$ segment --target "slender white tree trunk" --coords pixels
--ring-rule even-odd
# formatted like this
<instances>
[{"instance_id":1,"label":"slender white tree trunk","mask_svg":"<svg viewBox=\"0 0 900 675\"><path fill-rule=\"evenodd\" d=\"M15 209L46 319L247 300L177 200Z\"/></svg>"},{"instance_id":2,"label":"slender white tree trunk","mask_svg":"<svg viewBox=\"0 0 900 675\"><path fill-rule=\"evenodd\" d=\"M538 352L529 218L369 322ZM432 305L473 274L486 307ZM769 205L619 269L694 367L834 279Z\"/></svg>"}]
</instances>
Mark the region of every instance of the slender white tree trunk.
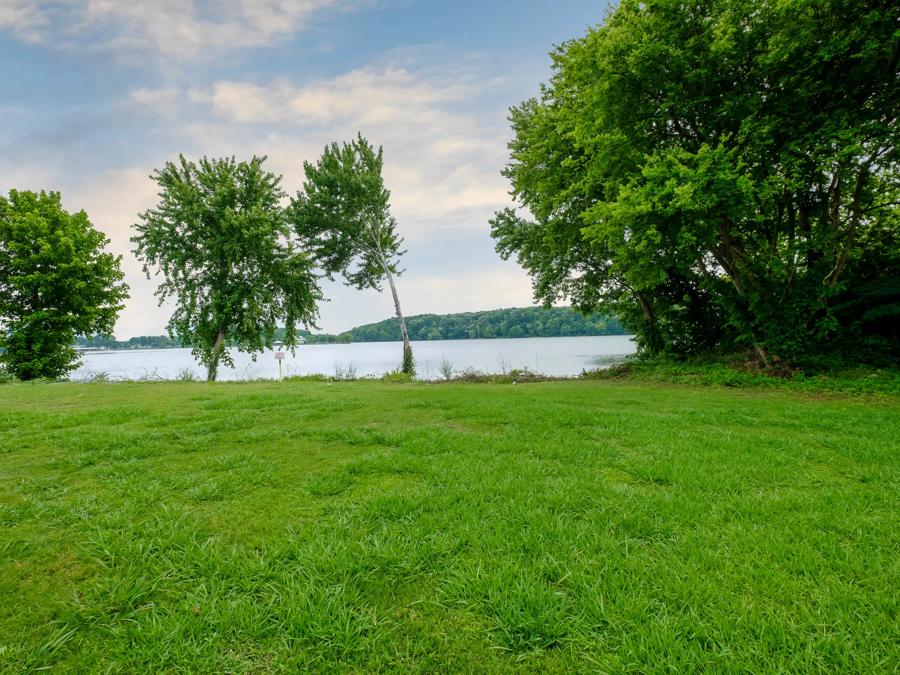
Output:
<instances>
[{"instance_id":1,"label":"slender white tree trunk","mask_svg":"<svg viewBox=\"0 0 900 675\"><path fill-rule=\"evenodd\" d=\"M401 307L393 276L386 262L382 261L383 268L391 291L396 314L400 327L403 344L403 351L404 357L403 361L404 367L404 371L406 371L407 359L407 355L410 355L409 359L411 362L411 356L412 352L407 328Z\"/></svg>"}]
</instances>

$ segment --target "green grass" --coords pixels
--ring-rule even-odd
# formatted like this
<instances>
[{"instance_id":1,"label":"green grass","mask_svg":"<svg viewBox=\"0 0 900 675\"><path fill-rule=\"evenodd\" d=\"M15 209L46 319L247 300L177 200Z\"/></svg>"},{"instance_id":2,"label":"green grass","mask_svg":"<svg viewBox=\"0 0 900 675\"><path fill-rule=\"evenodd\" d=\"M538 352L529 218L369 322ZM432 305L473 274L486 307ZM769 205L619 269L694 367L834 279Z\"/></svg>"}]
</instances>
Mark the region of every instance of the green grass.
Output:
<instances>
[{"instance_id":1,"label":"green grass","mask_svg":"<svg viewBox=\"0 0 900 675\"><path fill-rule=\"evenodd\" d=\"M313 671L482 672L896 672L898 665L900 399L619 382L575 381L512 385L285 382L236 384L164 383L6 385L0 388L0 671L223 672Z\"/></svg>"},{"instance_id":2,"label":"green grass","mask_svg":"<svg viewBox=\"0 0 900 675\"><path fill-rule=\"evenodd\" d=\"M683 360L661 357L656 358L648 357L629 359L626 363L616 364L611 367L584 373L582 377L590 379L626 379L634 382L736 387L742 388L791 390L813 393L865 394L900 397L900 370L896 367L878 368L864 365L832 367L806 371L785 369L778 375L760 371L757 364L747 361L744 355L731 355L717 358L706 356Z\"/></svg>"}]
</instances>

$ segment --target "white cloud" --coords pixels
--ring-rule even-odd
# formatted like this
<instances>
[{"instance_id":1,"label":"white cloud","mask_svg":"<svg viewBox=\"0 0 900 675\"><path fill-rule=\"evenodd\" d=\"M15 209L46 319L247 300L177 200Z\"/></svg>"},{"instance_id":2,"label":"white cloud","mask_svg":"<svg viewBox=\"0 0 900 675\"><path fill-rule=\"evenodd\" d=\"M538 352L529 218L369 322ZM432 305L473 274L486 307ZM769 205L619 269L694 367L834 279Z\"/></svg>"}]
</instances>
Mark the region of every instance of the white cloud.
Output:
<instances>
[{"instance_id":1,"label":"white cloud","mask_svg":"<svg viewBox=\"0 0 900 675\"><path fill-rule=\"evenodd\" d=\"M0 194L4 195L12 189L22 191L29 190L39 192L43 190L59 190L56 173L46 166L24 161L16 161L17 158L0 158Z\"/></svg>"},{"instance_id":2,"label":"white cloud","mask_svg":"<svg viewBox=\"0 0 900 675\"><path fill-rule=\"evenodd\" d=\"M406 69L366 67L329 79L299 85L283 79L265 83L246 81L221 81L205 88L195 88L182 95L179 105L194 105L193 124L181 125L196 147L209 154L268 154L272 168L285 175L288 186L299 186L301 161L316 159L325 143L352 139L359 132L385 149L385 181L392 192L393 210L414 236L423 221L444 217L455 227L484 226L491 211L508 202L507 187L499 172L505 162L507 129L505 111L471 112L479 108L477 99L495 83L463 73L417 73ZM184 119L186 110L179 108L178 118Z\"/></svg>"},{"instance_id":3,"label":"white cloud","mask_svg":"<svg viewBox=\"0 0 900 675\"><path fill-rule=\"evenodd\" d=\"M131 102L139 106L143 106L155 109L170 107L177 103L180 92L176 87L151 88L141 87L131 91L129 97Z\"/></svg>"},{"instance_id":4,"label":"white cloud","mask_svg":"<svg viewBox=\"0 0 900 675\"><path fill-rule=\"evenodd\" d=\"M32 0L0 0L0 30L8 30L29 42L38 40L41 33L46 27L49 18Z\"/></svg>"},{"instance_id":5,"label":"white cloud","mask_svg":"<svg viewBox=\"0 0 900 675\"><path fill-rule=\"evenodd\" d=\"M243 123L277 123L291 125L328 124L333 126L349 120L358 125L383 124L399 124L411 119L421 122L437 122L442 118L440 105L462 100L473 93L476 84L470 81L434 82L400 68L362 68L332 79L301 86L282 80L265 85L239 81L221 81L205 92L194 90L195 100L208 102L220 117Z\"/></svg>"},{"instance_id":6,"label":"white cloud","mask_svg":"<svg viewBox=\"0 0 900 675\"><path fill-rule=\"evenodd\" d=\"M0 0L0 30L7 30L22 40L57 46L89 45L127 54L150 52L163 57L186 59L206 58L225 51L259 47L293 34L307 27L315 14L327 9L351 7L361 3L347 0Z\"/></svg>"}]
</instances>

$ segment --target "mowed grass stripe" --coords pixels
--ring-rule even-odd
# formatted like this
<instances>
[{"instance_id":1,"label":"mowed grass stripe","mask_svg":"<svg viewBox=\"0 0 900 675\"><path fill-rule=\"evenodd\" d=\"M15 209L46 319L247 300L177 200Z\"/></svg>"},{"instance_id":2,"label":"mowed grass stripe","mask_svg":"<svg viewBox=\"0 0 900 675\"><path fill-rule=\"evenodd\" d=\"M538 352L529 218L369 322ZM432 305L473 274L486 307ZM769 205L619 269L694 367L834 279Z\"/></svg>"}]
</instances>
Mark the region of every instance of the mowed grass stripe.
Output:
<instances>
[{"instance_id":1,"label":"mowed grass stripe","mask_svg":"<svg viewBox=\"0 0 900 675\"><path fill-rule=\"evenodd\" d=\"M782 392L584 382L502 385L285 382L232 384L168 383L13 385L0 388L0 668L11 673L46 667L61 671L491 671L792 671L892 672L897 668L898 506L900 403L895 398L819 397Z\"/></svg>"}]
</instances>

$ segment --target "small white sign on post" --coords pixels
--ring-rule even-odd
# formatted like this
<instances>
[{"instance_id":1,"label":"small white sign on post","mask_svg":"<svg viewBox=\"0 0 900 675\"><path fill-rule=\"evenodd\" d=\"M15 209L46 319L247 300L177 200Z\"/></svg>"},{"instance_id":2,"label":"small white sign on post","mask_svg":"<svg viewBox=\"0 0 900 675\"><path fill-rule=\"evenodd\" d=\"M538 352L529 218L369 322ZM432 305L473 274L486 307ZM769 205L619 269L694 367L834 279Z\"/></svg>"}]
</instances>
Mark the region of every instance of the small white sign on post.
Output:
<instances>
[{"instance_id":1,"label":"small white sign on post","mask_svg":"<svg viewBox=\"0 0 900 675\"><path fill-rule=\"evenodd\" d=\"M282 351L275 352L275 357L278 363L278 380L281 381L282 379L282 362L285 357L285 353Z\"/></svg>"}]
</instances>

